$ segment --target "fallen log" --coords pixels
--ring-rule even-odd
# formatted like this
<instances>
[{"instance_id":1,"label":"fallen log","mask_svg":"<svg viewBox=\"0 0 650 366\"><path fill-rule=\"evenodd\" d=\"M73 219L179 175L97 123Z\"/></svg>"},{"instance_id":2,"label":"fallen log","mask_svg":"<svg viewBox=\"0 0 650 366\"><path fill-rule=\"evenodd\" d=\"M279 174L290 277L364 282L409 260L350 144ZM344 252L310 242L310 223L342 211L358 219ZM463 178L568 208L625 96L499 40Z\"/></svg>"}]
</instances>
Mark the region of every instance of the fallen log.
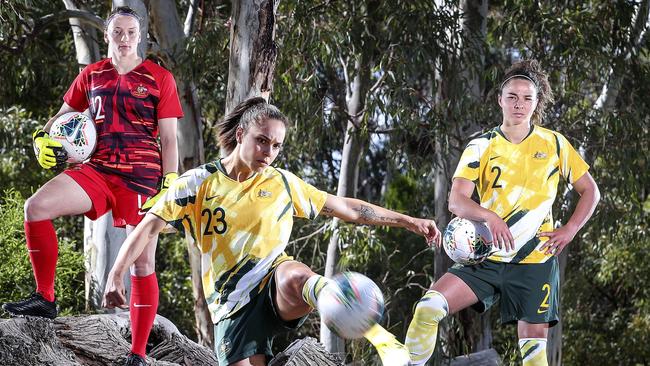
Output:
<instances>
[{"instance_id":1,"label":"fallen log","mask_svg":"<svg viewBox=\"0 0 650 366\"><path fill-rule=\"evenodd\" d=\"M5 319L0 320L0 365L76 365L105 366L122 365L130 349L130 333L128 313L61 317L52 320L32 317ZM218 365L215 357L212 351L193 342L181 334L173 324L163 317L157 316L149 340L153 345L153 350L173 348L173 352L159 352L156 357L148 357L149 364L159 366L184 365Z\"/></svg>"},{"instance_id":2,"label":"fallen log","mask_svg":"<svg viewBox=\"0 0 650 366\"><path fill-rule=\"evenodd\" d=\"M326 351L323 345L317 342L315 338L307 337L293 342L283 351L277 354L270 362L268 366L344 366L339 357Z\"/></svg>"},{"instance_id":3,"label":"fallen log","mask_svg":"<svg viewBox=\"0 0 650 366\"><path fill-rule=\"evenodd\" d=\"M34 317L0 319L0 365L17 366L63 365L68 366L86 365L91 366L122 366L130 349L130 325L128 313L60 317L53 320ZM180 333L173 323L161 316L156 316L153 328L149 338L147 363L156 366L219 366L213 351L194 342ZM310 337L295 341L286 349L271 360L269 366L344 366L338 357L327 352L322 345Z\"/></svg>"}]
</instances>

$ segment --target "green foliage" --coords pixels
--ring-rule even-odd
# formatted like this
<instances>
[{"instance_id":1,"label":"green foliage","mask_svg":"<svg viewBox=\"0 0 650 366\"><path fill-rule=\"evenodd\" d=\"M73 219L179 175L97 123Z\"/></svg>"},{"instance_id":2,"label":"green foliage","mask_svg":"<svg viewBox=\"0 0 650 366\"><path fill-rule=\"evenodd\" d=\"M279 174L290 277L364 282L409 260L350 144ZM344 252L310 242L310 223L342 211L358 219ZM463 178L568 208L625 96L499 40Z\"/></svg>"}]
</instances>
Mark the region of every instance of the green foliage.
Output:
<instances>
[{"instance_id":1,"label":"green foliage","mask_svg":"<svg viewBox=\"0 0 650 366\"><path fill-rule=\"evenodd\" d=\"M18 191L24 196L31 194L31 188L36 186L54 174L41 168L34 157L32 138L32 133L43 124L32 118L26 110L17 106L6 109L0 108L0 189L6 190L10 188Z\"/></svg>"},{"instance_id":2,"label":"green foliage","mask_svg":"<svg viewBox=\"0 0 650 366\"><path fill-rule=\"evenodd\" d=\"M638 285L650 281L649 255L645 249L650 245L647 203L649 199L647 190L642 186L650 177L646 167L649 156L646 147L650 139L647 128L633 125L639 113L620 110L617 115L602 116L600 125L592 132L601 139L610 143L594 145L593 150L598 157L593 166L603 196L597 214L577 242L578 246L572 249L569 266L580 271L568 269L565 293L571 295L565 297L565 345L569 350L565 358L568 363L582 362L590 363L616 353L622 364L643 364L650 356L645 345L650 341L650 314L647 300L650 296L650 292L647 287ZM646 88L643 82L631 82L629 88ZM638 104L637 108L641 107L650 110L647 105Z\"/></svg>"},{"instance_id":3,"label":"green foliage","mask_svg":"<svg viewBox=\"0 0 650 366\"><path fill-rule=\"evenodd\" d=\"M32 144L32 134L35 129L42 126L41 122L33 118L32 114L19 106L15 106L7 109L0 108L0 191L14 190L24 197L30 196L37 188L60 172L42 169L38 164L34 156ZM59 231L59 237L63 240L74 244L77 250L83 251L83 220L82 216L59 218L54 222Z\"/></svg>"},{"instance_id":4,"label":"green foliage","mask_svg":"<svg viewBox=\"0 0 650 366\"><path fill-rule=\"evenodd\" d=\"M42 0L12 0L0 7L0 65L0 75L2 75L2 87L0 91L0 107L9 107L15 105L20 105L44 119L53 112L50 108L58 110L62 102L61 97L78 72L70 27L67 19L53 16L57 12L65 9L62 3Z\"/></svg>"},{"instance_id":5,"label":"green foliage","mask_svg":"<svg viewBox=\"0 0 650 366\"><path fill-rule=\"evenodd\" d=\"M25 244L23 224L23 210L24 200L20 193L12 190L4 191L0 206L0 223L4 229L0 231L0 263L0 302L14 301L28 296L35 288L35 283L31 274L32 270ZM64 239L59 241L59 254L56 273L55 290L60 311L62 315L78 314L83 311L85 306L84 289L84 261L83 254L76 250L73 243Z\"/></svg>"},{"instance_id":6,"label":"green foliage","mask_svg":"<svg viewBox=\"0 0 650 366\"><path fill-rule=\"evenodd\" d=\"M389 137L378 143L379 157L392 166L400 166L408 152L408 158L419 161L423 152L421 147L430 144L429 136L434 135L441 119L429 119L430 102L428 98L431 74L435 72L435 63L439 56L458 39L460 32L447 32L448 27L454 27L460 16L428 1L359 2L334 2L318 5L308 2L281 2L279 11L290 16L284 21L278 23L278 42L282 50L288 50L292 57L278 57L273 97L296 124L285 146L284 159L292 171L302 171L304 166L317 167L315 177L328 187L335 187L338 177L340 151L349 118L346 111L354 79L369 73L368 95L361 102L364 107L364 116L357 133L365 139L375 131L385 132ZM423 136L421 141L410 141L414 134ZM372 200L379 197L365 197Z\"/></svg>"}]
</instances>

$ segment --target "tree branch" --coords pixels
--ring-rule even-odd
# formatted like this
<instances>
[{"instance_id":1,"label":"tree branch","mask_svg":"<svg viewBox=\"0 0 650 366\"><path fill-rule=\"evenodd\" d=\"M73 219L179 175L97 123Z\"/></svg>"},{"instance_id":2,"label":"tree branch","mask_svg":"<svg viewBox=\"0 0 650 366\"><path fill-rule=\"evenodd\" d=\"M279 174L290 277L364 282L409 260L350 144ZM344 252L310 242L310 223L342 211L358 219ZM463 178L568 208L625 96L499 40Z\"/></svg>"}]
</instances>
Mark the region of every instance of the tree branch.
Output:
<instances>
[{"instance_id":1,"label":"tree branch","mask_svg":"<svg viewBox=\"0 0 650 366\"><path fill-rule=\"evenodd\" d=\"M194 21L196 17L198 5L198 0L190 0L190 3L188 11L185 19L184 26L184 33L185 37L189 37L191 34L193 30Z\"/></svg>"},{"instance_id":2,"label":"tree branch","mask_svg":"<svg viewBox=\"0 0 650 366\"><path fill-rule=\"evenodd\" d=\"M78 18L82 22L103 31L104 29L104 20L91 12L84 10L63 10L63 11L53 14L46 15L36 20L33 32L36 33L41 31L51 24L62 21L66 21L70 18Z\"/></svg>"},{"instance_id":3,"label":"tree branch","mask_svg":"<svg viewBox=\"0 0 650 366\"><path fill-rule=\"evenodd\" d=\"M635 14L633 21L635 32L630 35L630 42L634 48L630 54L636 53L641 46L644 42L645 36L650 25L650 0L646 0L642 5L640 5L638 10Z\"/></svg>"},{"instance_id":4,"label":"tree branch","mask_svg":"<svg viewBox=\"0 0 650 366\"><path fill-rule=\"evenodd\" d=\"M386 78L389 74L388 71L392 65L393 61L394 49L393 45L389 45L390 51L388 57L388 62L386 66L384 67L380 67L380 68L383 72L379 79L376 82L369 90L367 94L367 96L369 96L373 94L383 83Z\"/></svg>"},{"instance_id":5,"label":"tree branch","mask_svg":"<svg viewBox=\"0 0 650 366\"><path fill-rule=\"evenodd\" d=\"M623 74L624 70L619 64L633 57L638 54L640 47L644 44L645 36L650 25L650 0L647 0L637 6L631 20L632 25L628 39L629 48L626 53L623 49L617 49L615 53L617 56L614 60L600 94L593 106L593 110L600 110L607 111L613 107L620 90L623 80Z\"/></svg>"},{"instance_id":6,"label":"tree branch","mask_svg":"<svg viewBox=\"0 0 650 366\"><path fill-rule=\"evenodd\" d=\"M310 239L312 237L323 232L328 226L329 222L328 222L315 231L309 234L304 236L288 242L287 246L296 244L299 242Z\"/></svg>"},{"instance_id":7,"label":"tree branch","mask_svg":"<svg viewBox=\"0 0 650 366\"><path fill-rule=\"evenodd\" d=\"M33 26L21 18L22 26L27 32L13 38L9 38L5 44L0 44L0 49L16 54L20 53L25 47L28 41L34 39L48 27L53 24L63 21L67 21L71 18L77 18L81 22L104 31L104 20L89 11L81 10L64 10L57 13L49 14L34 20Z\"/></svg>"},{"instance_id":8,"label":"tree branch","mask_svg":"<svg viewBox=\"0 0 650 366\"><path fill-rule=\"evenodd\" d=\"M350 87L349 82L349 75L348 70L347 63L339 53L338 59L342 67L342 69L346 91L346 98L348 98L350 93L349 91Z\"/></svg>"},{"instance_id":9,"label":"tree branch","mask_svg":"<svg viewBox=\"0 0 650 366\"><path fill-rule=\"evenodd\" d=\"M329 6L332 3L336 1L337 0L328 0L316 5L315 5L308 9L305 13L308 14L320 9L321 8Z\"/></svg>"}]
</instances>

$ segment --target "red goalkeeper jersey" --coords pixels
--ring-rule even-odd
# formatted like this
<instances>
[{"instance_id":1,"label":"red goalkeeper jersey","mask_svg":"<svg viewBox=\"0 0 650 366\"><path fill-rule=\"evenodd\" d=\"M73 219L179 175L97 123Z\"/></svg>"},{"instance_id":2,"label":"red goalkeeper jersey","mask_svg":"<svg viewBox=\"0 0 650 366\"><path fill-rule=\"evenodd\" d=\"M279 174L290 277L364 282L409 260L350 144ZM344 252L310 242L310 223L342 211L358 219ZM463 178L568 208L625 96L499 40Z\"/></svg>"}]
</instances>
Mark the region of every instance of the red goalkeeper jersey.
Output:
<instances>
[{"instance_id":1,"label":"red goalkeeper jersey","mask_svg":"<svg viewBox=\"0 0 650 366\"><path fill-rule=\"evenodd\" d=\"M145 195L154 195L157 191L157 185L162 174L161 153L157 140L158 130L158 120L165 118L179 118L183 116L174 78L170 72L147 59L127 74L120 75L108 58L88 66L77 76L64 97L64 101L73 108L81 112L88 108L97 128L97 143L95 152L87 163L116 184Z\"/></svg>"}]
</instances>

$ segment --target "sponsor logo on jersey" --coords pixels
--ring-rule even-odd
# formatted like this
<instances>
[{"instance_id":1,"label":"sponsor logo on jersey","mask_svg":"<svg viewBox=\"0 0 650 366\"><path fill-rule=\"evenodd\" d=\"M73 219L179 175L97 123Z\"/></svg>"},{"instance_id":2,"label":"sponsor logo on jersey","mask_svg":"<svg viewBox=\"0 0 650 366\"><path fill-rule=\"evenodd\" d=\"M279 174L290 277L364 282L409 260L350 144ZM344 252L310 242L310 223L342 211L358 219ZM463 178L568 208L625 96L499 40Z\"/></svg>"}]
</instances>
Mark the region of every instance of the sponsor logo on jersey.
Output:
<instances>
[{"instance_id":1,"label":"sponsor logo on jersey","mask_svg":"<svg viewBox=\"0 0 650 366\"><path fill-rule=\"evenodd\" d=\"M205 200L205 201L209 201L216 198L220 197L220 195L207 196L207 194Z\"/></svg>"},{"instance_id":2,"label":"sponsor logo on jersey","mask_svg":"<svg viewBox=\"0 0 650 366\"><path fill-rule=\"evenodd\" d=\"M534 160L535 159L546 159L547 155L546 153L539 151L533 155Z\"/></svg>"},{"instance_id":3,"label":"sponsor logo on jersey","mask_svg":"<svg viewBox=\"0 0 650 366\"><path fill-rule=\"evenodd\" d=\"M137 98L145 98L149 95L149 91L148 88L141 84L140 84L133 89L130 90L130 91L132 95L133 96Z\"/></svg>"}]
</instances>

